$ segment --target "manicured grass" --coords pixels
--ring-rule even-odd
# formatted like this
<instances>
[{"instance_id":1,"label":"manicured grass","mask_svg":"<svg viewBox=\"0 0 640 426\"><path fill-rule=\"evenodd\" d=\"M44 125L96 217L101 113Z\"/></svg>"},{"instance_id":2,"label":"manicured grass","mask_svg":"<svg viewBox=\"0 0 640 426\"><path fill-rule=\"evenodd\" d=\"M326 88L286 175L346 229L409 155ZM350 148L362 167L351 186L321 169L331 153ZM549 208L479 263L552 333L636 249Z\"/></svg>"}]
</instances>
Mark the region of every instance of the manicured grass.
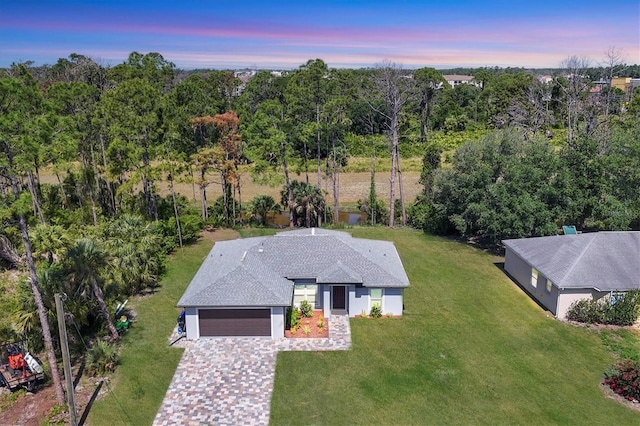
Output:
<instances>
[{"instance_id":1,"label":"manicured grass","mask_svg":"<svg viewBox=\"0 0 640 426\"><path fill-rule=\"evenodd\" d=\"M276 376L271 411L271 424L620 424L640 424L640 414L604 397L599 388L601 373L615 360L597 332L559 322L543 311L506 277L492 256L459 243L424 235L414 230L353 229L353 236L393 240L398 248L412 285L405 293L405 315L400 319L355 319L351 321L353 348L345 352L285 352L278 355ZM638 341L637 335L625 338L625 342Z\"/></svg>"},{"instance_id":2,"label":"manicured grass","mask_svg":"<svg viewBox=\"0 0 640 426\"><path fill-rule=\"evenodd\" d=\"M357 228L348 231L359 237L394 240L412 284L405 292L405 314L402 319L351 320L353 348L346 352L279 353L271 414L272 424L599 424L639 424L640 414L603 397L598 387L601 374L614 361L609 351L632 352L640 347L637 333L597 331L567 325L550 318L502 273L491 256L461 244L407 230L390 230L383 228ZM167 273L157 294L129 302L138 315L134 325L124 338L120 365L105 396L94 404L89 419L91 425L152 424L183 351L168 347L167 339L178 314L175 304L211 247L212 241L203 240L170 256ZM244 236L273 234L272 229L241 231Z\"/></svg>"},{"instance_id":3,"label":"manicured grass","mask_svg":"<svg viewBox=\"0 0 640 426\"><path fill-rule=\"evenodd\" d=\"M151 424L160 406L183 352L180 348L168 347L168 340L179 313L176 303L212 246L212 241L201 240L197 244L180 249L169 258L167 265L167 272L157 293L130 301L130 306L137 314L132 326L123 338L120 364L108 387L102 387L108 394L96 402L90 412L89 423L93 425L147 425Z\"/></svg>"}]
</instances>

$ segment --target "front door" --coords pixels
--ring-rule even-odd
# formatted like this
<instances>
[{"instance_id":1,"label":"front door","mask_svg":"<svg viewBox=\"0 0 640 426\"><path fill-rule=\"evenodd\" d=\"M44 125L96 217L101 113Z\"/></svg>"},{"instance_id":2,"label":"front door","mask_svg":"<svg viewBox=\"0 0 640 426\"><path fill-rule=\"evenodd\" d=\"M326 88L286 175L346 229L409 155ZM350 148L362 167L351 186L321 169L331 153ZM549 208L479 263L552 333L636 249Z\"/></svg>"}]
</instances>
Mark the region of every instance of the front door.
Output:
<instances>
[{"instance_id":1,"label":"front door","mask_svg":"<svg viewBox=\"0 0 640 426\"><path fill-rule=\"evenodd\" d=\"M345 286L332 286L332 309L337 310L346 310L346 293Z\"/></svg>"}]
</instances>

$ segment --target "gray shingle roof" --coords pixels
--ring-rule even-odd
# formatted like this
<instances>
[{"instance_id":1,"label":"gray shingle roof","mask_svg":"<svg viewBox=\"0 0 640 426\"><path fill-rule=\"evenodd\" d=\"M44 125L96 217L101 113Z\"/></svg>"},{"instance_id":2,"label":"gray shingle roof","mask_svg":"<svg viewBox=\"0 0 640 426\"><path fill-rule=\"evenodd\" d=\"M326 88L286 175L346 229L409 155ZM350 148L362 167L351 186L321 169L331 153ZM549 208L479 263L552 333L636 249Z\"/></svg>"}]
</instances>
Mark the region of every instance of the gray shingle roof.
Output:
<instances>
[{"instance_id":1,"label":"gray shingle roof","mask_svg":"<svg viewBox=\"0 0 640 426\"><path fill-rule=\"evenodd\" d=\"M507 240L503 241L505 247L509 248L554 283L558 288L592 288L602 291L625 291L640 288L640 231L621 231L619 232L601 232Z\"/></svg>"},{"instance_id":2,"label":"gray shingle roof","mask_svg":"<svg viewBox=\"0 0 640 426\"><path fill-rule=\"evenodd\" d=\"M407 287L409 282L400 258L392 242L354 238L345 232L311 228L282 232L270 237L259 237L217 242L209 253L178 303L179 306L286 306L291 304L294 279L313 279L320 283L360 284L364 286L385 287Z\"/></svg>"}]
</instances>

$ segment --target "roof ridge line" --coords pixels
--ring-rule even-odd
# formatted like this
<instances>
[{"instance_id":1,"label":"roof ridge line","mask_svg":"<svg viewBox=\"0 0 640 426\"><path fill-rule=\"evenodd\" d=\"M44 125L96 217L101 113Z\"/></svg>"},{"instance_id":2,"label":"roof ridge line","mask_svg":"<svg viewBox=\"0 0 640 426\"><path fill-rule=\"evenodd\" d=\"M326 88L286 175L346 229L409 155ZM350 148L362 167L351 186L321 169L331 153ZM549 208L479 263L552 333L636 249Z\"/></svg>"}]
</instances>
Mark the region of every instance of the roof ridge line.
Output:
<instances>
[{"instance_id":1,"label":"roof ridge line","mask_svg":"<svg viewBox=\"0 0 640 426\"><path fill-rule=\"evenodd\" d=\"M578 256L575 259L573 263L567 272L564 276L562 280L562 283L569 277L575 268L580 262L581 259L588 250L593 243L596 237L597 233L593 233L593 237L591 237L588 243ZM582 234L580 235L584 235L586 234Z\"/></svg>"}]
</instances>

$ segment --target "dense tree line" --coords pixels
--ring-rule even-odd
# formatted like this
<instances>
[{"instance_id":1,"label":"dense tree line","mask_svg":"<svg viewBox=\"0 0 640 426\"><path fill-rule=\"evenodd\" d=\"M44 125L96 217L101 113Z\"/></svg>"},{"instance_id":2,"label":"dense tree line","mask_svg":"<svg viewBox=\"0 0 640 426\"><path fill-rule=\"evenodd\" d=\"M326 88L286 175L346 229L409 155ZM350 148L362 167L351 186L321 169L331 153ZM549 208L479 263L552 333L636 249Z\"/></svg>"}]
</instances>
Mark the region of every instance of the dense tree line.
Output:
<instances>
[{"instance_id":1,"label":"dense tree line","mask_svg":"<svg viewBox=\"0 0 640 426\"><path fill-rule=\"evenodd\" d=\"M195 238L203 225L236 226L251 218L266 225L270 211L287 210L291 226L319 226L336 221L341 207L337 181L350 156L372 157L371 187L358 204L373 224L411 224L432 233L456 233L497 243L501 238L555 233L561 224L572 224L584 229L637 229L640 218L640 92L626 93L594 84L625 69L635 73L638 66L625 66L612 51L607 66L593 68L580 58L570 57L550 82L540 82L532 72L522 69L450 70L473 74L474 82L450 88L439 71L432 68L408 70L387 61L374 68L354 70L331 69L320 59L310 60L295 70L279 72L259 71L246 82L229 71L181 71L157 53L131 53L125 62L109 68L77 53L46 67L17 64L0 72L0 266L25 269L28 277L11 296L0 296L0 304L12 318L0 326L0 340L25 338L44 343L51 364L55 359L51 315L55 292L68 294L67 306L74 321L87 333L117 340L111 313L116 302L157 285L165 253ZM424 194L416 200L405 200L403 188L403 158L422 157ZM244 201L241 185L249 179L282 187L280 204L267 195ZM374 183L376 156L389 160L390 199L378 200ZM180 194L174 189L177 183L192 185L192 194ZM217 185L222 196L210 201L211 185ZM332 194L333 206L326 205L327 194Z\"/></svg>"}]
</instances>

